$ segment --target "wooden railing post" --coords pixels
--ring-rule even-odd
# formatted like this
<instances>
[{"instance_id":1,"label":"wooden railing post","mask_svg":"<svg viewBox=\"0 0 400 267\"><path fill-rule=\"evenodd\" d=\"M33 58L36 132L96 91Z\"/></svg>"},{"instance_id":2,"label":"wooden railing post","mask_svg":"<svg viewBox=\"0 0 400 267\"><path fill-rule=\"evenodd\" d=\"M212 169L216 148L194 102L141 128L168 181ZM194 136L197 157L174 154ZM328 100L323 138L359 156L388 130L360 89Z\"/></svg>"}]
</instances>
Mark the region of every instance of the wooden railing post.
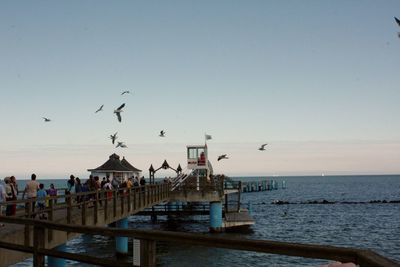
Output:
<instances>
[{"instance_id":1,"label":"wooden railing post","mask_svg":"<svg viewBox=\"0 0 400 267\"><path fill-rule=\"evenodd\" d=\"M98 210L99 194L97 190L96 191L94 195L95 197L93 201L95 202L93 202L94 212L94 225L97 225L98 219Z\"/></svg>"},{"instance_id":2,"label":"wooden railing post","mask_svg":"<svg viewBox=\"0 0 400 267\"><path fill-rule=\"evenodd\" d=\"M131 210L131 193L132 191L130 187L127 192L128 192L127 198L128 208L128 212L131 212L132 208Z\"/></svg>"},{"instance_id":3,"label":"wooden railing post","mask_svg":"<svg viewBox=\"0 0 400 267\"><path fill-rule=\"evenodd\" d=\"M32 213L32 205L30 199L27 199L27 202L25 202L25 208L26 218L30 218Z\"/></svg>"},{"instance_id":4,"label":"wooden railing post","mask_svg":"<svg viewBox=\"0 0 400 267\"><path fill-rule=\"evenodd\" d=\"M82 208L81 214L82 218L81 219L82 225L86 225L86 207L87 207L86 203L86 199L82 199L84 200L81 200L82 205L81 210ZM87 195L83 196L84 197Z\"/></svg>"},{"instance_id":5,"label":"wooden railing post","mask_svg":"<svg viewBox=\"0 0 400 267\"><path fill-rule=\"evenodd\" d=\"M237 200L238 198L237 212L239 212L241 207L240 206L241 193L242 189L242 183L243 182L239 181L238 186L238 196Z\"/></svg>"},{"instance_id":6,"label":"wooden railing post","mask_svg":"<svg viewBox=\"0 0 400 267\"><path fill-rule=\"evenodd\" d=\"M67 203L67 223L70 224L71 224L72 216L72 198L70 194L65 196L68 198L66 199Z\"/></svg>"},{"instance_id":7,"label":"wooden railing post","mask_svg":"<svg viewBox=\"0 0 400 267\"><path fill-rule=\"evenodd\" d=\"M25 226L24 233L24 242L25 246L30 246L30 226L26 224ZM32 205L30 199L27 199L27 201L25 203L26 217L29 218L31 217L32 209Z\"/></svg>"},{"instance_id":8,"label":"wooden railing post","mask_svg":"<svg viewBox=\"0 0 400 267\"><path fill-rule=\"evenodd\" d=\"M140 256L141 266L152 267L156 266L156 241L154 240L141 239L140 242Z\"/></svg>"},{"instance_id":9,"label":"wooden railing post","mask_svg":"<svg viewBox=\"0 0 400 267\"><path fill-rule=\"evenodd\" d=\"M52 222L54 218L53 219L54 213L54 199L51 197L50 196L49 203L48 220ZM53 238L53 231L54 230L50 229L48 231L48 242L51 242Z\"/></svg>"},{"instance_id":10,"label":"wooden railing post","mask_svg":"<svg viewBox=\"0 0 400 267\"><path fill-rule=\"evenodd\" d=\"M142 204L141 205L142 201L142 188L140 187L139 186L137 192L138 190L138 208L141 208Z\"/></svg>"},{"instance_id":11,"label":"wooden railing post","mask_svg":"<svg viewBox=\"0 0 400 267\"><path fill-rule=\"evenodd\" d=\"M45 247L45 228L39 225L35 224L34 227L34 239L33 250L34 248L33 257L33 266L36 267L44 267L45 265L45 255L38 253L39 248L40 249L44 249Z\"/></svg>"},{"instance_id":12,"label":"wooden railing post","mask_svg":"<svg viewBox=\"0 0 400 267\"><path fill-rule=\"evenodd\" d=\"M124 208L125 204L124 206L125 198L125 193L123 188L121 191L120 189L120 198L121 204L120 202L121 206L121 215L123 215L125 211Z\"/></svg>"},{"instance_id":13,"label":"wooden railing post","mask_svg":"<svg viewBox=\"0 0 400 267\"><path fill-rule=\"evenodd\" d=\"M149 205L150 201L151 193L151 186L145 186L146 197L147 201L146 205Z\"/></svg>"},{"instance_id":14,"label":"wooden railing post","mask_svg":"<svg viewBox=\"0 0 400 267\"><path fill-rule=\"evenodd\" d=\"M117 215L117 200L118 190L114 190L112 191L113 197L113 217L116 217Z\"/></svg>"},{"instance_id":15,"label":"wooden railing post","mask_svg":"<svg viewBox=\"0 0 400 267\"><path fill-rule=\"evenodd\" d=\"M108 216L108 193L109 192L105 191L102 193L103 194L101 195L106 197L103 197L104 201L104 221L107 222Z\"/></svg>"},{"instance_id":16,"label":"wooden railing post","mask_svg":"<svg viewBox=\"0 0 400 267\"><path fill-rule=\"evenodd\" d=\"M135 188L131 191L133 191L133 210L136 210L137 209L136 204L137 206L137 200L136 202L137 197L136 188Z\"/></svg>"}]
</instances>

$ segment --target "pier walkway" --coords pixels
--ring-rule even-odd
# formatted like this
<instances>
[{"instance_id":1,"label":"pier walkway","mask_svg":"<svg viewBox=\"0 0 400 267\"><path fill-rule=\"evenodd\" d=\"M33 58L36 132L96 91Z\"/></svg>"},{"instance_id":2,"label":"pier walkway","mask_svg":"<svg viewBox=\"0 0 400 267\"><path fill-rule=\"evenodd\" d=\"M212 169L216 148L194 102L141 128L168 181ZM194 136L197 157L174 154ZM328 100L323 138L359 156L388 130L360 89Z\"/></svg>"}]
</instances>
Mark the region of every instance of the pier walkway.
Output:
<instances>
[{"instance_id":1,"label":"pier walkway","mask_svg":"<svg viewBox=\"0 0 400 267\"><path fill-rule=\"evenodd\" d=\"M139 212L144 209L168 200L170 195L169 184L157 184L133 188L130 190L117 190L94 192L90 192L52 197L48 199L49 206L44 210L40 211L36 209L33 213L32 206L33 200L20 200L12 202L18 205L22 205L26 207L25 209L18 209L15 217L20 218L38 218L42 212L44 213L48 221L61 224L78 225L104 226ZM0 241L28 247L34 245L35 238L33 228L28 225L8 224L6 222L5 227L0 227ZM62 232L49 230L44 232L46 236L44 246L47 248L52 248L64 243L78 234L71 232ZM32 256L31 254L27 254L0 249L0 266L7 266L21 261ZM11 201L6 204L10 205Z\"/></svg>"}]
</instances>

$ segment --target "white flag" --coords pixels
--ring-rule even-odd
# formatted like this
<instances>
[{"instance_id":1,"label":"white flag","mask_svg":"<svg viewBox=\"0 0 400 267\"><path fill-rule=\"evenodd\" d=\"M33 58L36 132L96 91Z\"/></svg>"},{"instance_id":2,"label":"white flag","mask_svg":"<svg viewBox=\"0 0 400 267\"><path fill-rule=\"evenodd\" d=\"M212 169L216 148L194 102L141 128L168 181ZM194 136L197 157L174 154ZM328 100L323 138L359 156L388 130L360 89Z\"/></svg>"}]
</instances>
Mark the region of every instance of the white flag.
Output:
<instances>
[{"instance_id":1,"label":"white flag","mask_svg":"<svg viewBox=\"0 0 400 267\"><path fill-rule=\"evenodd\" d=\"M208 140L212 139L212 136L207 134L205 134L205 139Z\"/></svg>"}]
</instances>

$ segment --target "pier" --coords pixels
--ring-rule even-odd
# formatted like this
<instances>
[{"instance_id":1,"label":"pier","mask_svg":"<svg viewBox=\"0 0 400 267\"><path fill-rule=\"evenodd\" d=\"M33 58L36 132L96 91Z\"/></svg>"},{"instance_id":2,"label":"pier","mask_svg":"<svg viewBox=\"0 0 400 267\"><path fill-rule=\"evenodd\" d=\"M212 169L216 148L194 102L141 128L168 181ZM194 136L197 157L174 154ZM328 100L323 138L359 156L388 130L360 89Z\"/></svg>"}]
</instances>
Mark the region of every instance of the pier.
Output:
<instances>
[{"instance_id":1,"label":"pier","mask_svg":"<svg viewBox=\"0 0 400 267\"><path fill-rule=\"evenodd\" d=\"M49 197L46 209L33 210L35 199L16 200L0 203L0 206L16 204L19 208L14 216L0 216L0 222L5 223L5 227L0 227L0 267L17 263L33 256L34 267L45 267L46 257L49 266L60 267L65 266L65 259L102 266L130 266L128 264L113 260L65 252L65 242L81 234L106 236L115 238L115 255L120 256L128 255L128 240L132 239L134 246L133 260L134 266L156 266L156 245L158 241L180 243L210 247L253 251L257 252L354 262L362 266L387 266L400 267L398 263L390 260L370 251L317 245L309 245L261 240L251 240L163 231L128 229L128 217L132 215L150 215L152 220L156 222L157 216L208 215L210 232L221 232L231 228L252 226L255 222L249 211L240 204L241 193L278 189L275 180L248 182L235 181L223 175L213 175L211 163L207 159L207 145L188 146L188 172L184 173L180 167L174 169L165 160L161 167L156 169L151 165L149 172L150 184L112 190L102 190L73 194L65 194ZM140 171L129 164L124 158L121 162L118 155L113 154L105 164L92 170L99 173L111 174L113 179L126 177L131 172ZM173 169L177 177L161 182L154 181L155 174L159 169ZM110 169L115 171L108 173Z\"/></svg>"},{"instance_id":2,"label":"pier","mask_svg":"<svg viewBox=\"0 0 400 267\"><path fill-rule=\"evenodd\" d=\"M276 190L279 188L279 184L276 180L270 179L266 179L264 180L254 181L250 181L242 182L241 189L242 192L250 192L267 191ZM282 181L281 185L281 189L286 189L286 181Z\"/></svg>"},{"instance_id":3,"label":"pier","mask_svg":"<svg viewBox=\"0 0 400 267\"><path fill-rule=\"evenodd\" d=\"M139 259L134 266L155 266L155 250L157 241L182 243L210 247L253 251L267 253L344 261L357 263L361 266L388 266L399 267L400 265L371 251L327 246L279 242L263 240L251 240L183 233L162 231L126 229L123 222L127 216L138 213L159 204L186 199L198 199L201 195L209 197L214 201L217 195L225 197L223 188L213 187L207 187L195 192L189 192L190 185L180 187L184 190L178 191L172 190L171 184L162 183L148 185L128 190L121 190L90 192L53 197L49 199L49 207L43 211L48 217L46 221L30 218L39 212L30 210L30 200L19 200L14 203L26 205L26 209L18 210L17 215L12 217L1 216L0 221L7 225L0 229L0 266L7 266L33 256L34 266L45 266L45 257L55 266L65 266L61 263L66 259L102 266L130 266L132 265L113 260L66 252L62 250L62 245L69 239L81 234L109 236L116 239L116 250L127 248L127 239L131 238L140 242L140 248L135 256ZM73 200L80 196L88 196L82 202L77 203ZM117 227L103 227L117 221ZM235 212L227 216L236 217ZM62 262L54 265L58 259ZM219 205L213 208L220 209ZM220 216L216 221L222 220Z\"/></svg>"}]
</instances>

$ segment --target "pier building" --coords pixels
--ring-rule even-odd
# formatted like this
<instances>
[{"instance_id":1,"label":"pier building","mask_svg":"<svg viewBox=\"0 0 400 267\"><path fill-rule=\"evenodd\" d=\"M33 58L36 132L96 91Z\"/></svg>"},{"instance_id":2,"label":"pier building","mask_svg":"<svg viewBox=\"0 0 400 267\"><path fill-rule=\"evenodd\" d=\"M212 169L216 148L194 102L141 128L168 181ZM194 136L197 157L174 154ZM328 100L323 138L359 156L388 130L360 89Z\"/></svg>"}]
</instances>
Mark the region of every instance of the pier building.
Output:
<instances>
[{"instance_id":1,"label":"pier building","mask_svg":"<svg viewBox=\"0 0 400 267\"><path fill-rule=\"evenodd\" d=\"M93 169L88 169L93 177L97 176L101 178L105 177L109 177L111 179L116 179L121 182L124 180L129 178L133 176L138 178L141 174L141 170L136 168L127 161L124 157L120 161L120 156L114 153L115 154L110 155L108 160L105 163L98 167Z\"/></svg>"}]
</instances>

